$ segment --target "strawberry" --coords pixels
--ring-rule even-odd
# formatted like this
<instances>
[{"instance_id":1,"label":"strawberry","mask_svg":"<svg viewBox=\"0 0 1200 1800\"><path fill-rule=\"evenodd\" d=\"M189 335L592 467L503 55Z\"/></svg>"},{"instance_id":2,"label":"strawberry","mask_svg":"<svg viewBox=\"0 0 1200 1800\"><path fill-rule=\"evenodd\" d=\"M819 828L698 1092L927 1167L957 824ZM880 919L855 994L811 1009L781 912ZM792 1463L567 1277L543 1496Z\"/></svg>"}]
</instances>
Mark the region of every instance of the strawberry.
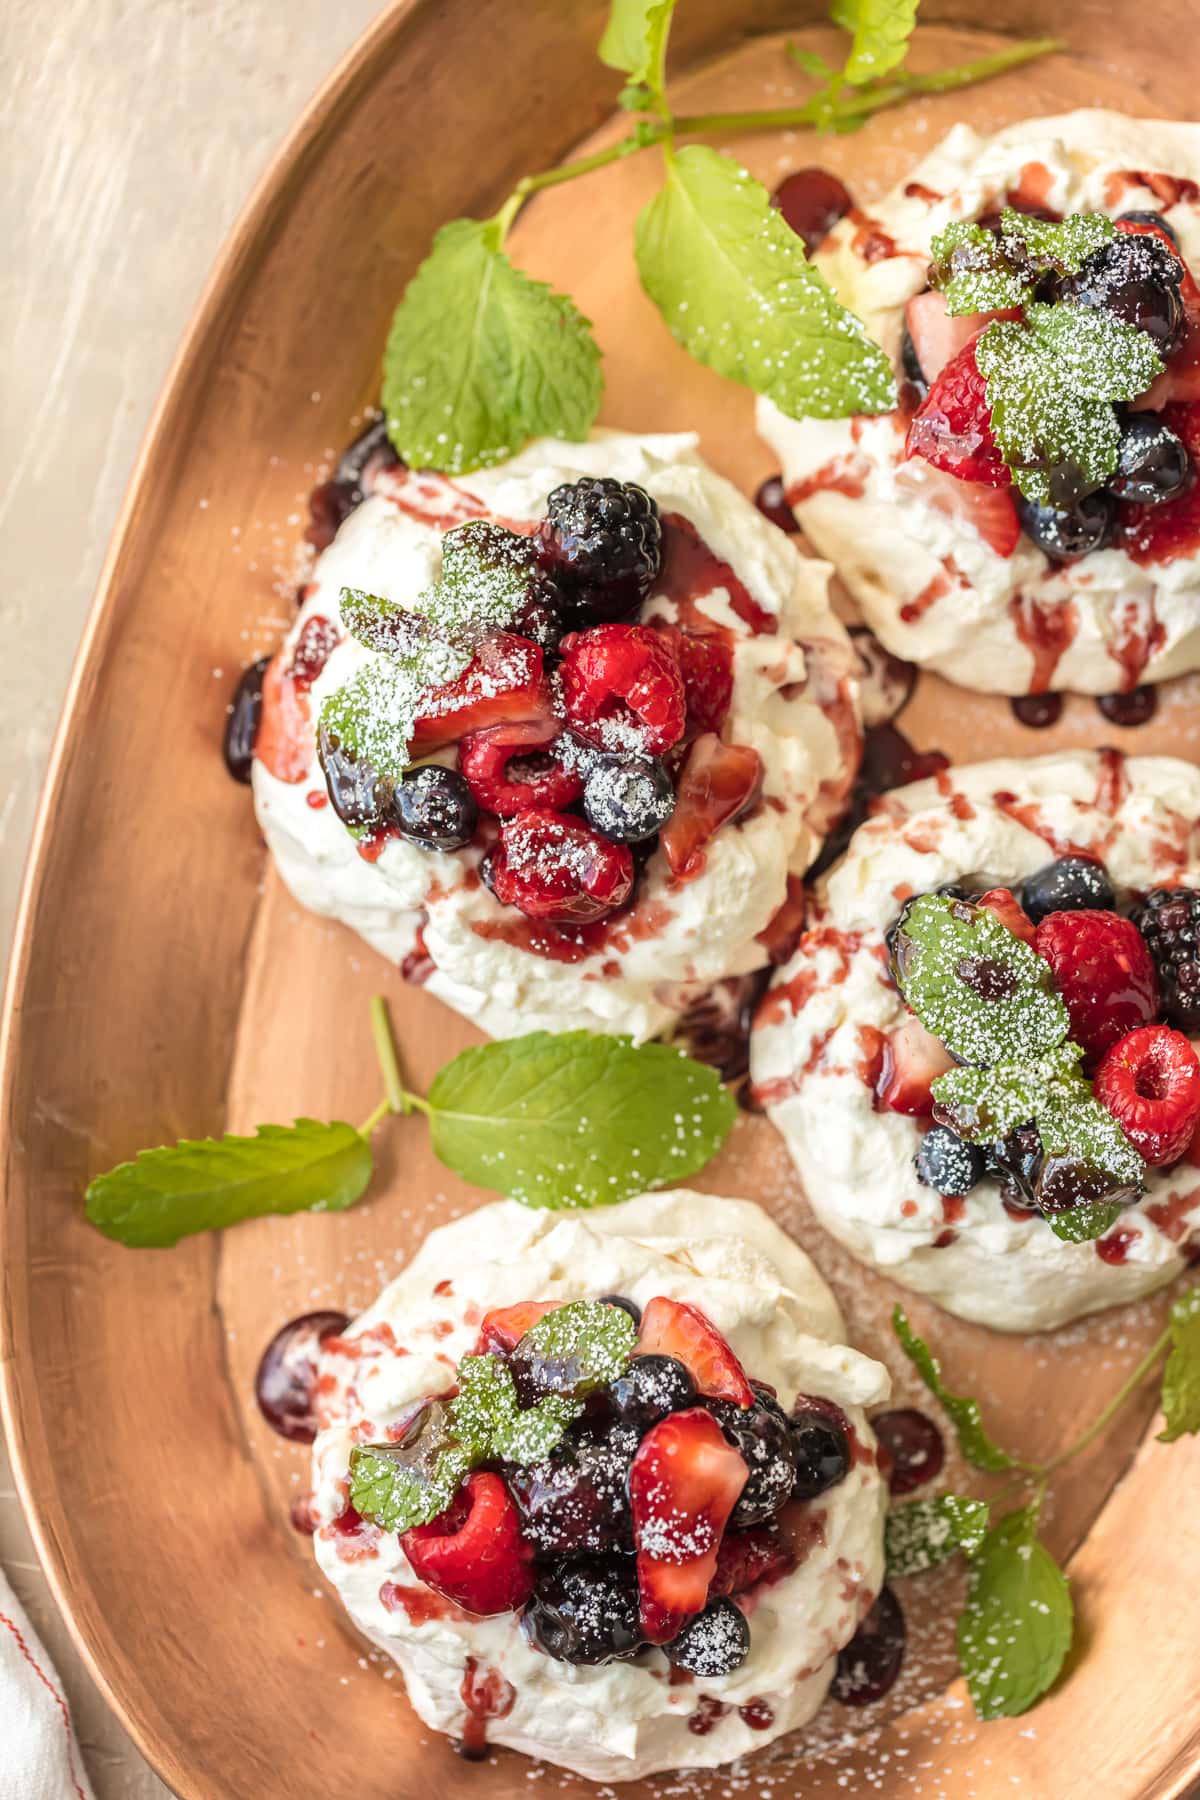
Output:
<instances>
[{"instance_id":1,"label":"strawberry","mask_svg":"<svg viewBox=\"0 0 1200 1800\"><path fill-rule=\"evenodd\" d=\"M728 1400L745 1409L754 1405L754 1394L740 1362L725 1339L698 1308L688 1303L659 1296L651 1299L643 1313L636 1354L646 1355L659 1354L672 1357L688 1370L699 1393L708 1397Z\"/></svg>"},{"instance_id":2,"label":"strawberry","mask_svg":"<svg viewBox=\"0 0 1200 1800\"><path fill-rule=\"evenodd\" d=\"M484 1317L480 1326L478 1342L479 1351L497 1350L503 1353L511 1351L519 1340L547 1313L557 1309L564 1302L544 1302L526 1301L504 1308L490 1310Z\"/></svg>"},{"instance_id":3,"label":"strawberry","mask_svg":"<svg viewBox=\"0 0 1200 1800\"><path fill-rule=\"evenodd\" d=\"M1134 923L1110 911L1088 909L1050 914L1038 924L1033 947L1049 964L1070 1017L1072 1039L1082 1046L1089 1060L1095 1063L1120 1038L1153 1020L1160 1009L1157 978L1149 948Z\"/></svg>"},{"instance_id":4,"label":"strawberry","mask_svg":"<svg viewBox=\"0 0 1200 1800\"><path fill-rule=\"evenodd\" d=\"M261 714L254 746L254 756L276 780L296 785L305 779L313 758L314 744L309 700L303 686L283 666L284 651L280 651L271 659L264 673L261 694Z\"/></svg>"},{"instance_id":5,"label":"strawberry","mask_svg":"<svg viewBox=\"0 0 1200 1800\"><path fill-rule=\"evenodd\" d=\"M1036 927L1008 888L998 887L981 895L977 904L992 911L1008 929L1025 943L1032 946L1034 942Z\"/></svg>"},{"instance_id":6,"label":"strawberry","mask_svg":"<svg viewBox=\"0 0 1200 1800\"><path fill-rule=\"evenodd\" d=\"M548 726L555 718L549 687L544 676L542 650L530 641L510 633L496 632L479 641L473 662L459 677L425 695L425 711L416 719L408 748L413 759L427 755L472 733L492 726L537 720Z\"/></svg>"},{"instance_id":7,"label":"strawberry","mask_svg":"<svg viewBox=\"0 0 1200 1800\"><path fill-rule=\"evenodd\" d=\"M997 488L1009 487L1013 478L993 437L985 381L976 364L974 339L962 347L941 370L911 422L906 441L906 456L921 456L933 466L959 478Z\"/></svg>"},{"instance_id":8,"label":"strawberry","mask_svg":"<svg viewBox=\"0 0 1200 1800\"><path fill-rule=\"evenodd\" d=\"M941 1042L929 1032L914 1015L907 1018L884 1040L880 1073L876 1086L876 1108L919 1117L931 1116L933 1109L932 1081L955 1066L953 1060Z\"/></svg>"},{"instance_id":9,"label":"strawberry","mask_svg":"<svg viewBox=\"0 0 1200 1800\"><path fill-rule=\"evenodd\" d=\"M675 811L660 833L660 842L675 877L692 878L704 868L704 847L720 828L744 812L759 795L764 767L759 753L751 747L727 744L713 733L705 733L693 743L679 777Z\"/></svg>"},{"instance_id":10,"label":"strawberry","mask_svg":"<svg viewBox=\"0 0 1200 1800\"><path fill-rule=\"evenodd\" d=\"M1131 403L1131 411L1160 411L1170 404L1200 402L1200 302L1186 308L1184 330L1180 343L1167 362L1163 371L1145 392Z\"/></svg>"},{"instance_id":11,"label":"strawberry","mask_svg":"<svg viewBox=\"0 0 1200 1800\"><path fill-rule=\"evenodd\" d=\"M481 807L503 817L533 809L563 810L579 799L584 789L580 773L545 755L529 765L527 776L519 779L509 772L511 763L544 752L561 734L556 720L535 719L493 726L469 735L459 745L458 766Z\"/></svg>"},{"instance_id":12,"label":"strawberry","mask_svg":"<svg viewBox=\"0 0 1200 1800\"><path fill-rule=\"evenodd\" d=\"M662 755L683 737L687 718L683 677L673 649L660 632L639 624L605 623L585 631L568 634L561 642L561 680L568 722L576 734L604 749Z\"/></svg>"},{"instance_id":13,"label":"strawberry","mask_svg":"<svg viewBox=\"0 0 1200 1800\"><path fill-rule=\"evenodd\" d=\"M1134 1030L1114 1044L1103 1058L1094 1080L1095 1097L1105 1106L1150 1165L1159 1167L1176 1161L1188 1151L1200 1121L1200 1061L1186 1036L1160 1023Z\"/></svg>"},{"instance_id":14,"label":"strawberry","mask_svg":"<svg viewBox=\"0 0 1200 1800\"><path fill-rule=\"evenodd\" d=\"M733 654L728 635L718 628L708 632L686 631L663 620L656 619L648 622L669 644L678 663L684 683L686 710L685 736L694 738L707 732L719 732L729 710L733 692Z\"/></svg>"},{"instance_id":15,"label":"strawberry","mask_svg":"<svg viewBox=\"0 0 1200 1800\"><path fill-rule=\"evenodd\" d=\"M448 1509L428 1524L401 1533L400 1543L414 1572L426 1585L478 1617L520 1609L531 1596L535 1583L532 1548L521 1535L518 1511L502 1479L494 1473L478 1472L470 1475Z\"/></svg>"},{"instance_id":16,"label":"strawberry","mask_svg":"<svg viewBox=\"0 0 1200 1800\"><path fill-rule=\"evenodd\" d=\"M919 493L926 504L956 522L975 530L996 554L1004 558L1011 557L1020 539L1020 522L1010 490L959 479L925 462L922 467L922 477Z\"/></svg>"},{"instance_id":17,"label":"strawberry","mask_svg":"<svg viewBox=\"0 0 1200 1800\"><path fill-rule=\"evenodd\" d=\"M918 362L927 383L932 384L948 363L995 319L1018 320L1022 315L1020 307L953 316L947 312L944 295L932 288L908 300L905 309L905 321Z\"/></svg>"},{"instance_id":18,"label":"strawberry","mask_svg":"<svg viewBox=\"0 0 1200 1800\"><path fill-rule=\"evenodd\" d=\"M631 1465L628 1480L637 1564L642 1632L647 1641L660 1644L672 1640L689 1617L702 1611L708 1598L724 1530L747 1479L747 1465L707 1411L697 1408L668 1415L642 1439Z\"/></svg>"},{"instance_id":19,"label":"strawberry","mask_svg":"<svg viewBox=\"0 0 1200 1800\"><path fill-rule=\"evenodd\" d=\"M761 1582L776 1580L791 1572L796 1564L796 1555L784 1538L776 1522L772 1520L741 1531L727 1532L722 1540L718 1554L716 1570L710 1585L710 1598L739 1595Z\"/></svg>"},{"instance_id":20,"label":"strawberry","mask_svg":"<svg viewBox=\"0 0 1200 1800\"><path fill-rule=\"evenodd\" d=\"M1191 559L1200 547L1200 480L1193 480L1191 487L1178 498L1158 505L1124 503L1118 507L1118 522L1114 543L1138 563L1166 563L1182 557ZM1161 415L1163 422L1181 438L1195 465L1200 457L1200 404L1199 400L1168 406ZM264 718L267 686L264 681Z\"/></svg>"}]
</instances>

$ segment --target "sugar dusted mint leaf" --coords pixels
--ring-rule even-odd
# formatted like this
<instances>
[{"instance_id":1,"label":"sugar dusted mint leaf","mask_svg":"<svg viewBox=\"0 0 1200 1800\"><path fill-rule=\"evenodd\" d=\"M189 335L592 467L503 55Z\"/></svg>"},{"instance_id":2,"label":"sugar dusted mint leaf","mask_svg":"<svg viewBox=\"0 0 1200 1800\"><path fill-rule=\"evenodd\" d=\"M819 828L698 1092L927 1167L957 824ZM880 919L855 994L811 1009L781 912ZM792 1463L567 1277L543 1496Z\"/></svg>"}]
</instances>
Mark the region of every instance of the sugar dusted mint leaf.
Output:
<instances>
[{"instance_id":1,"label":"sugar dusted mint leaf","mask_svg":"<svg viewBox=\"0 0 1200 1800\"><path fill-rule=\"evenodd\" d=\"M1069 1032L1069 1017L1046 962L1002 924L990 909L948 896L927 893L907 905L894 938L892 969L904 998L923 1023L959 1060L978 1065L1005 1062L1030 1063L1061 1043Z\"/></svg>"},{"instance_id":2,"label":"sugar dusted mint leaf","mask_svg":"<svg viewBox=\"0 0 1200 1800\"><path fill-rule=\"evenodd\" d=\"M1018 1126L1037 1116L1059 1081L1074 1074L1082 1053L1077 1045L1065 1044L1028 1064L1003 1062L984 1068L962 1067L937 1078L932 1084L938 1119L970 1142L985 1144L1004 1137Z\"/></svg>"},{"instance_id":3,"label":"sugar dusted mint leaf","mask_svg":"<svg viewBox=\"0 0 1200 1800\"><path fill-rule=\"evenodd\" d=\"M517 270L503 251L501 221L460 219L443 226L395 312L385 354L382 397L390 440L411 468L435 468L453 476L501 462L538 434L581 441L597 415L602 388L600 356L588 323L570 300Z\"/></svg>"},{"instance_id":4,"label":"sugar dusted mint leaf","mask_svg":"<svg viewBox=\"0 0 1200 1800\"><path fill-rule=\"evenodd\" d=\"M435 1154L466 1179L532 1206L560 1209L612 1203L683 1178L709 1161L723 1142L736 1118L736 1105L714 1071L664 1044L633 1045L628 1038L579 1031L556 1034L540 1032L469 1048L441 1069L428 1092L430 1126Z\"/></svg>"},{"instance_id":5,"label":"sugar dusted mint leaf","mask_svg":"<svg viewBox=\"0 0 1200 1800\"><path fill-rule=\"evenodd\" d=\"M341 588L339 608L342 619L352 637L367 648L387 654L411 656L422 652L426 644L435 634L431 621L419 614L383 597L359 589Z\"/></svg>"},{"instance_id":6,"label":"sugar dusted mint leaf","mask_svg":"<svg viewBox=\"0 0 1200 1800\"><path fill-rule=\"evenodd\" d=\"M662 68L671 19L677 0L612 0L609 19L598 49L599 58L608 66L628 75L631 87L650 89L652 93L661 91Z\"/></svg>"},{"instance_id":7,"label":"sugar dusted mint leaf","mask_svg":"<svg viewBox=\"0 0 1200 1800\"><path fill-rule=\"evenodd\" d=\"M624 1371L637 1339L637 1330L629 1313L620 1307L597 1301L579 1301L556 1309L535 1322L521 1345L549 1362L561 1364L574 1396L579 1399L609 1383Z\"/></svg>"},{"instance_id":8,"label":"sugar dusted mint leaf","mask_svg":"<svg viewBox=\"0 0 1200 1800\"><path fill-rule=\"evenodd\" d=\"M989 1506L986 1501L968 1496L945 1494L908 1503L893 1509L888 1516L885 1528L885 1553L889 1579L915 1575L941 1563L960 1550L970 1554L979 1548L989 1527Z\"/></svg>"},{"instance_id":9,"label":"sugar dusted mint leaf","mask_svg":"<svg viewBox=\"0 0 1200 1800\"><path fill-rule=\"evenodd\" d=\"M1145 1179L1146 1163L1113 1115L1094 1097L1089 1083L1078 1072L1054 1082L1035 1112L1039 1130L1047 1155L1085 1164L1103 1173L1114 1186L1137 1192Z\"/></svg>"},{"instance_id":10,"label":"sugar dusted mint leaf","mask_svg":"<svg viewBox=\"0 0 1200 1800\"><path fill-rule=\"evenodd\" d=\"M955 1394L942 1381L940 1361L912 1328L903 1309L896 1305L892 1317L893 1329L902 1348L916 1369L927 1388L939 1402L954 1425L959 1448L964 1457L973 1467L989 1472L1001 1472L1016 1466L1014 1459L991 1439L983 1426L978 1402L971 1398Z\"/></svg>"},{"instance_id":11,"label":"sugar dusted mint leaf","mask_svg":"<svg viewBox=\"0 0 1200 1800\"><path fill-rule=\"evenodd\" d=\"M1102 484L1116 467L1120 438L1119 420L1110 401L1076 393L1068 386L1063 365L1045 347L1044 338L1017 321L993 321L976 342L976 364L985 378L992 433L1021 493L1033 503L1063 509Z\"/></svg>"},{"instance_id":12,"label":"sugar dusted mint leaf","mask_svg":"<svg viewBox=\"0 0 1200 1800\"><path fill-rule=\"evenodd\" d=\"M440 1402L432 1402L420 1412L401 1442L356 1446L350 1454L349 1501L363 1518L390 1532L401 1532L433 1520L448 1508L460 1483L475 1461L465 1446L448 1432L449 1413Z\"/></svg>"},{"instance_id":13,"label":"sugar dusted mint leaf","mask_svg":"<svg viewBox=\"0 0 1200 1800\"><path fill-rule=\"evenodd\" d=\"M1096 212L1070 215L1061 221L1043 220L1006 206L1001 213L1001 235L1009 253L1038 273L1076 274L1091 255L1116 236L1116 226L1106 214Z\"/></svg>"},{"instance_id":14,"label":"sugar dusted mint leaf","mask_svg":"<svg viewBox=\"0 0 1200 1800\"><path fill-rule=\"evenodd\" d=\"M533 1407L515 1411L497 1425L492 1442L492 1453L497 1459L529 1467L543 1461L561 1440L566 1430L582 1414L582 1406L562 1396L551 1395L539 1400Z\"/></svg>"},{"instance_id":15,"label":"sugar dusted mint leaf","mask_svg":"<svg viewBox=\"0 0 1200 1800\"><path fill-rule=\"evenodd\" d=\"M947 312L955 316L1023 305L1033 292L1028 277L1013 268L996 234L971 221L955 221L932 239L930 281L942 292Z\"/></svg>"},{"instance_id":16,"label":"sugar dusted mint leaf","mask_svg":"<svg viewBox=\"0 0 1200 1800\"><path fill-rule=\"evenodd\" d=\"M568 1397L551 1395L526 1410L520 1408L514 1380L509 1368L493 1355L463 1357L458 1368L459 1393L449 1406L452 1433L464 1444L473 1463L496 1459L527 1464L542 1460L558 1442L567 1428L580 1414L583 1407Z\"/></svg>"},{"instance_id":17,"label":"sugar dusted mint leaf","mask_svg":"<svg viewBox=\"0 0 1200 1800\"><path fill-rule=\"evenodd\" d=\"M435 621L438 629L459 642L485 629L501 629L511 624L520 606L528 598L536 564L533 539L485 520L470 520L448 531L442 539L442 571L436 586L421 597L417 605Z\"/></svg>"},{"instance_id":18,"label":"sugar dusted mint leaf","mask_svg":"<svg viewBox=\"0 0 1200 1800\"><path fill-rule=\"evenodd\" d=\"M381 657L371 660L323 701L319 729L335 747L343 747L355 761L369 766L378 776L397 779L409 765L408 745L420 707L423 685L412 661Z\"/></svg>"},{"instance_id":19,"label":"sugar dusted mint leaf","mask_svg":"<svg viewBox=\"0 0 1200 1800\"><path fill-rule=\"evenodd\" d=\"M1054 305L1034 304L1027 309L1026 318L1043 354L1053 361L1060 380L1083 399L1127 403L1146 391L1164 366L1150 335L1100 309L1065 302Z\"/></svg>"},{"instance_id":20,"label":"sugar dusted mint leaf","mask_svg":"<svg viewBox=\"0 0 1200 1800\"><path fill-rule=\"evenodd\" d=\"M1093 1242L1104 1236L1118 1220L1123 1209L1121 1203L1101 1200L1083 1200L1060 1212L1047 1212L1044 1216L1054 1235L1064 1242L1075 1243Z\"/></svg>"},{"instance_id":21,"label":"sugar dusted mint leaf","mask_svg":"<svg viewBox=\"0 0 1200 1800\"><path fill-rule=\"evenodd\" d=\"M905 61L916 20L918 0L836 0L830 11L834 22L853 34L853 42L843 72L843 79L856 87L886 75Z\"/></svg>"},{"instance_id":22,"label":"sugar dusted mint leaf","mask_svg":"<svg viewBox=\"0 0 1200 1800\"><path fill-rule=\"evenodd\" d=\"M772 205L766 189L733 160L705 146L691 145L670 155L665 184L636 220L635 249L640 279L674 335L698 361L768 397L788 416L830 418L892 410L897 401L891 363L805 257L802 242Z\"/></svg>"},{"instance_id":23,"label":"sugar dusted mint leaf","mask_svg":"<svg viewBox=\"0 0 1200 1800\"><path fill-rule=\"evenodd\" d=\"M1169 1323L1172 1348L1164 1371L1161 1397L1165 1428L1159 1435L1161 1441L1172 1442L1185 1435L1200 1433L1200 1287L1193 1287L1180 1296L1172 1306Z\"/></svg>"},{"instance_id":24,"label":"sugar dusted mint leaf","mask_svg":"<svg viewBox=\"0 0 1200 1800\"><path fill-rule=\"evenodd\" d=\"M979 1719L985 1720L1022 1715L1050 1688L1061 1670L1074 1635L1073 1604L1066 1579L1036 1535L1037 1512L1031 1507L1007 1515L991 1530L971 1560L967 1602L957 1626L958 1657Z\"/></svg>"}]
</instances>

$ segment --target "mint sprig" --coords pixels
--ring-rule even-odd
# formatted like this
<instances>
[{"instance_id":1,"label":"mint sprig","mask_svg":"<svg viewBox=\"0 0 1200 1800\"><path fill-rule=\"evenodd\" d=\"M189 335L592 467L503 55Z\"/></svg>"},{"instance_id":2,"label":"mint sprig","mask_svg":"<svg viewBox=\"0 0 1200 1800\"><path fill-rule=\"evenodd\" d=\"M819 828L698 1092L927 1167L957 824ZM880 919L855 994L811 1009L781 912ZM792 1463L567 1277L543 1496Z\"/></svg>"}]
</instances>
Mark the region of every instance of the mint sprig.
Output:
<instances>
[{"instance_id":1,"label":"mint sprig","mask_svg":"<svg viewBox=\"0 0 1200 1800\"><path fill-rule=\"evenodd\" d=\"M887 75L905 60L916 21L919 0L836 0L830 12L834 22L852 34L853 40L842 72L844 80L856 87Z\"/></svg>"},{"instance_id":2,"label":"mint sprig","mask_svg":"<svg viewBox=\"0 0 1200 1800\"><path fill-rule=\"evenodd\" d=\"M1200 1433L1200 1288L1193 1287L1179 1297L1172 1307L1168 1326L1170 1351L1163 1376L1161 1398L1165 1427L1159 1435L1161 1441L1170 1443L1182 1436Z\"/></svg>"},{"instance_id":3,"label":"mint sprig","mask_svg":"<svg viewBox=\"0 0 1200 1800\"><path fill-rule=\"evenodd\" d=\"M959 1659L978 1716L984 1720L1022 1715L1055 1683L1074 1638L1074 1611L1067 1580L1037 1536L1037 1503L1006 1516L991 1530L971 1559L967 1602L956 1627Z\"/></svg>"},{"instance_id":4,"label":"mint sprig","mask_svg":"<svg viewBox=\"0 0 1200 1800\"><path fill-rule=\"evenodd\" d=\"M1089 257L1117 234L1108 216L1097 213L1071 215L1063 221L1042 221L1007 206L1002 210L999 231L992 231L974 221L954 221L932 239L930 282L941 291L949 314L965 314L1031 304L1042 276L1077 274Z\"/></svg>"},{"instance_id":5,"label":"mint sprig","mask_svg":"<svg viewBox=\"0 0 1200 1800\"><path fill-rule=\"evenodd\" d=\"M982 1543L988 1528L990 1509L987 1501L966 1495L943 1494L910 1502L890 1510L885 1527L885 1551L887 1574L890 1579L910 1577L939 1565L957 1552L974 1553Z\"/></svg>"},{"instance_id":6,"label":"mint sprig","mask_svg":"<svg viewBox=\"0 0 1200 1800\"><path fill-rule=\"evenodd\" d=\"M86 1216L99 1231L131 1248L167 1247L188 1235L271 1213L343 1210L363 1196L373 1170L370 1135L388 1114L418 1111L427 1117L435 1152L446 1165L481 1186L538 1207L564 1209L614 1203L692 1174L719 1150L737 1114L715 1071L670 1047L579 1031L561 1034L538 1033L463 1051L438 1073L426 1098L407 1091L400 1076L384 1002L377 999L371 1007L388 1095L362 1127L302 1119L292 1126L262 1125L254 1137L232 1135L147 1150L90 1181L86 1196Z\"/></svg>"},{"instance_id":7,"label":"mint sprig","mask_svg":"<svg viewBox=\"0 0 1200 1800\"><path fill-rule=\"evenodd\" d=\"M983 1426L978 1402L972 1398L953 1393L942 1380L940 1362L925 1342L912 1328L902 1307L896 1305L892 1317L893 1330L901 1346L927 1388L939 1402L954 1426L959 1449L966 1461L976 1468L988 1472L1002 1472L1017 1466L1015 1459L993 1441Z\"/></svg>"},{"instance_id":8,"label":"mint sprig","mask_svg":"<svg viewBox=\"0 0 1200 1800\"><path fill-rule=\"evenodd\" d=\"M663 68L671 18L678 0L612 0L611 14L598 48L598 55L605 64L626 74L632 87L646 89L655 97L661 95Z\"/></svg>"}]
</instances>

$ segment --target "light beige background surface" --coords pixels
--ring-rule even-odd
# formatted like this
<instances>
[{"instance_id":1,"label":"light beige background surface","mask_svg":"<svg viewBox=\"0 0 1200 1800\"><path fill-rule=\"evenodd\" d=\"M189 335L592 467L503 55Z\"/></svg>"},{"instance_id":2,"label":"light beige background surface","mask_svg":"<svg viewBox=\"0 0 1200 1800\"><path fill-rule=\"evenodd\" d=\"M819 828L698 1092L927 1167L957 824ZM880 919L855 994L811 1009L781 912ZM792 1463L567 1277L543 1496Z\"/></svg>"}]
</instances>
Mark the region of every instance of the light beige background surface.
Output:
<instances>
[{"instance_id":1,"label":"light beige background surface","mask_svg":"<svg viewBox=\"0 0 1200 1800\"><path fill-rule=\"evenodd\" d=\"M5 548L5 576L0 588L0 961L6 951L40 781L75 648L137 446L173 352L211 263L250 189L314 88L381 7L380 0L60 0L48 10L24 0L0 0L0 66L4 71L0 140L0 222L4 243L0 284L0 342L6 346L0 414L0 530ZM76 1657L40 1577L0 1446L0 1559L58 1664L99 1800L154 1800L166 1794L111 1718Z\"/></svg>"}]
</instances>

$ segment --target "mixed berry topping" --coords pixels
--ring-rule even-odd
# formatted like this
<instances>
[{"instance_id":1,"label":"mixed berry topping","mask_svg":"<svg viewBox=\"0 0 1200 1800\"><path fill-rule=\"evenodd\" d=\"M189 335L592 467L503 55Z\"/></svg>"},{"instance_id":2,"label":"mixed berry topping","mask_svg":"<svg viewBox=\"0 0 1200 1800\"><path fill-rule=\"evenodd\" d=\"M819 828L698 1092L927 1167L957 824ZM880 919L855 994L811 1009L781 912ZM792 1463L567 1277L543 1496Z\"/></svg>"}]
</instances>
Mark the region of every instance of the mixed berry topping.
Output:
<instances>
[{"instance_id":1,"label":"mixed berry topping","mask_svg":"<svg viewBox=\"0 0 1200 1800\"><path fill-rule=\"evenodd\" d=\"M1199 894L1187 889L1157 889L1124 914L1107 871L1098 860L1071 854L1034 873L1018 891L997 887L973 896L961 884L908 900L886 936L892 975L910 1010L885 1047L875 1103L930 1120L915 1157L917 1180L945 1198L961 1201L987 1179L998 1183L1004 1205L1013 1213L1039 1213L1068 1241L1096 1240L1144 1190L1147 1167L1167 1167L1191 1152L1200 1126L1200 1062L1186 1032L1200 1026Z\"/></svg>"},{"instance_id":2,"label":"mixed berry topping","mask_svg":"<svg viewBox=\"0 0 1200 1800\"><path fill-rule=\"evenodd\" d=\"M586 623L622 618L634 611L648 597L662 563L662 527L656 503L640 486L607 477L585 478L552 490L538 535L537 553L541 563L564 590L574 616Z\"/></svg>"},{"instance_id":3,"label":"mixed berry topping","mask_svg":"<svg viewBox=\"0 0 1200 1800\"><path fill-rule=\"evenodd\" d=\"M655 1295L642 1310L622 1295L595 1301L517 1304L485 1315L474 1353L461 1360L452 1392L422 1405L401 1433L351 1453L348 1507L376 1530L396 1531L415 1576L473 1616L518 1611L529 1642L558 1661L583 1665L633 1657L648 1646L660 1646L671 1664L701 1678L717 1679L741 1667L751 1648L751 1626L741 1597L795 1568L787 1513L842 1482L851 1465L850 1426L833 1403L801 1395L789 1414L768 1386L749 1380L727 1340L693 1304Z\"/></svg>"}]
</instances>

